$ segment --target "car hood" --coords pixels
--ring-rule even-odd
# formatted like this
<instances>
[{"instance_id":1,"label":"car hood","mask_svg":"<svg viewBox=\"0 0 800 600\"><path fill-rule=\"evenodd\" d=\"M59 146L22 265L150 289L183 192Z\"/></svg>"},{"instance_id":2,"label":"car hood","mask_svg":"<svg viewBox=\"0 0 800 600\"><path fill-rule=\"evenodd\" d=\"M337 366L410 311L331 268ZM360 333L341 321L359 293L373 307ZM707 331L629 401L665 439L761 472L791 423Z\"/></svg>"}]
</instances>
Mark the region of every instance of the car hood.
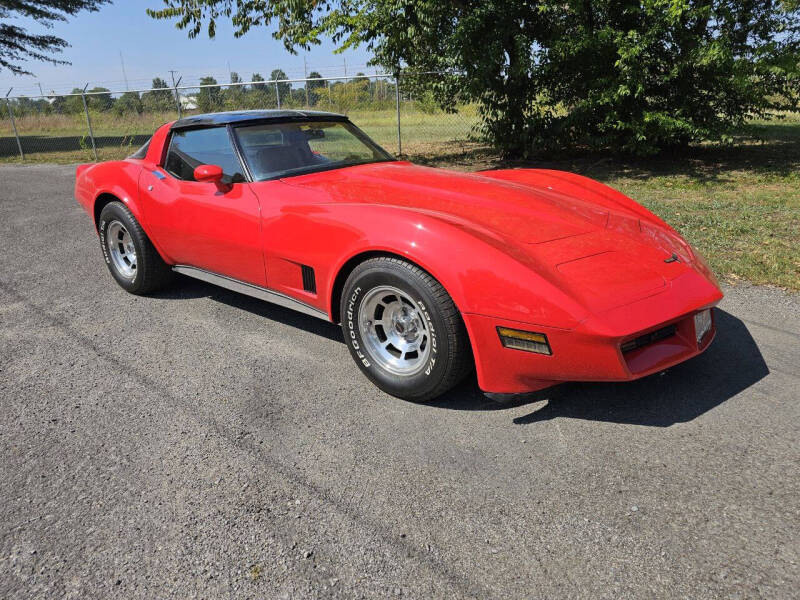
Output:
<instances>
[{"instance_id":1,"label":"car hood","mask_svg":"<svg viewBox=\"0 0 800 600\"><path fill-rule=\"evenodd\" d=\"M325 193L330 201L388 205L447 215L484 227L521 243L539 243L586 233L605 226L608 215L606 211L580 199L511 182L497 180L471 173L464 173L419 166L404 162L390 162L357 166L284 179L285 183L316 189Z\"/></svg>"},{"instance_id":2,"label":"car hood","mask_svg":"<svg viewBox=\"0 0 800 600\"><path fill-rule=\"evenodd\" d=\"M562 289L568 290L590 310L595 313L660 292L673 280L692 268L693 254L687 244L675 233L623 206L609 208L609 202L601 202L596 192L583 189L579 195L560 192L547 185L532 185L492 178L492 173L464 173L417 166L403 161L358 166L284 179L285 183L319 191L323 202L361 203L405 208L435 216L482 231L522 250L540 274Z\"/></svg>"}]
</instances>

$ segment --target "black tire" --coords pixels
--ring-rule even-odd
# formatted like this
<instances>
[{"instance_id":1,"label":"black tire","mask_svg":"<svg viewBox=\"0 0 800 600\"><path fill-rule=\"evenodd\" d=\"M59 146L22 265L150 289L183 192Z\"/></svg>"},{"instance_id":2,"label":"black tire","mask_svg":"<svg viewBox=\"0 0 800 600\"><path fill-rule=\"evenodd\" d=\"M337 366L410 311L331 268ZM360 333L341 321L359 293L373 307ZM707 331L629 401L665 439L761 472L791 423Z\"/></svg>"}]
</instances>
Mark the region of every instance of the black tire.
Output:
<instances>
[{"instance_id":1,"label":"black tire","mask_svg":"<svg viewBox=\"0 0 800 600\"><path fill-rule=\"evenodd\" d=\"M106 205L102 210L99 218L98 229L101 247L106 264L111 274L120 286L130 293L139 295L148 294L160 289L170 282L172 275L171 269L162 259L130 210L122 202L114 201ZM112 256L109 247L110 228L120 237L123 231L128 234L135 250L135 262L126 261L121 268ZM126 264L130 270L129 274L122 271ZM120 230L118 224L124 229Z\"/></svg>"},{"instance_id":2,"label":"black tire","mask_svg":"<svg viewBox=\"0 0 800 600\"><path fill-rule=\"evenodd\" d=\"M425 401L438 397L459 383L471 370L473 361L467 333L459 312L452 300L441 284L425 271L415 265L394 257L378 257L359 264L348 277L344 285L341 301L341 323L346 343L356 363L369 379L385 392L397 397L414 401ZM417 306L411 311L424 334L429 336L429 349L425 355L419 357L418 372L407 374L393 373L381 364L380 351L374 347L375 340L368 332L377 330L366 325L359 326L360 319L366 319L365 323L372 324L370 297L382 296L379 291L388 287L398 290ZM373 341L365 343L363 326Z\"/></svg>"}]
</instances>

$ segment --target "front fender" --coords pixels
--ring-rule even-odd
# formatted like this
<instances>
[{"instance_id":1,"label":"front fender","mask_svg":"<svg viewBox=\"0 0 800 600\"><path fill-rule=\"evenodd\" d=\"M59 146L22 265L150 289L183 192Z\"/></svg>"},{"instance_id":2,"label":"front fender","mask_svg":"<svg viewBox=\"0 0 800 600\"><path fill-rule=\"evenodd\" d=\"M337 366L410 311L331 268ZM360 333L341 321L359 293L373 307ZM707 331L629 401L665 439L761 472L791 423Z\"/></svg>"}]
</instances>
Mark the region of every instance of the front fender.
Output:
<instances>
[{"instance_id":1,"label":"front fender","mask_svg":"<svg viewBox=\"0 0 800 600\"><path fill-rule=\"evenodd\" d=\"M370 253L390 253L405 257L427 271L443 285L462 314L480 314L521 322L569 329L587 316L587 311L548 280L547 270L542 268L530 254L493 232L450 216L395 207L338 204L326 206L325 210L338 221L350 224L350 239L342 247L334 266L327 275L325 288L329 293L327 310L333 319L332 308L336 303L333 297L334 283L344 267L356 257Z\"/></svg>"},{"instance_id":2,"label":"front fender","mask_svg":"<svg viewBox=\"0 0 800 600\"><path fill-rule=\"evenodd\" d=\"M555 191L594 202L599 205L609 209L621 211L674 231L666 222L634 200L617 190L591 178L574 173L563 171L543 169L506 169L478 172L481 176Z\"/></svg>"}]
</instances>

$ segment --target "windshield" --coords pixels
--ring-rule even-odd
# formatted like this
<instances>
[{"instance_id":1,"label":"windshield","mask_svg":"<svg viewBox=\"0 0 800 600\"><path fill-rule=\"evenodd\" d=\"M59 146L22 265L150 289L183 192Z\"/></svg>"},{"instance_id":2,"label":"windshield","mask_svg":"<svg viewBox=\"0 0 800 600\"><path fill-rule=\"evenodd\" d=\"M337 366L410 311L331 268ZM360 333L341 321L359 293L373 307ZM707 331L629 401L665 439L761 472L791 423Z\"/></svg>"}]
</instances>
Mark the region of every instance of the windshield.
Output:
<instances>
[{"instance_id":1,"label":"windshield","mask_svg":"<svg viewBox=\"0 0 800 600\"><path fill-rule=\"evenodd\" d=\"M353 125L347 122L322 120L310 122L263 123L254 125L238 126L235 130L238 141L254 180L258 181L368 163L390 161L394 159Z\"/></svg>"}]
</instances>

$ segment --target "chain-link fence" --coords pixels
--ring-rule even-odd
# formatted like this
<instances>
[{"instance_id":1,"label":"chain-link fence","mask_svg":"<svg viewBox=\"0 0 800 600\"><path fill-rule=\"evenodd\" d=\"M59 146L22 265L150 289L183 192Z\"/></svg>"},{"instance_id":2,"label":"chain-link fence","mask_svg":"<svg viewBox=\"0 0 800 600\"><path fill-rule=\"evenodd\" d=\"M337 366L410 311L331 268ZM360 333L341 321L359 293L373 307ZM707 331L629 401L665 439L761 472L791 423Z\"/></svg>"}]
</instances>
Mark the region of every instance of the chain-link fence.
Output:
<instances>
[{"instance_id":1,"label":"chain-link fence","mask_svg":"<svg viewBox=\"0 0 800 600\"><path fill-rule=\"evenodd\" d=\"M391 153L416 156L456 153L478 144L478 117L475 105L455 103L448 111L440 110L429 90L446 75L427 74L426 79L400 77L399 81L388 75L239 82L220 84L214 82L196 86L157 87L147 90L115 91L99 88L76 88L71 94L6 97L3 102L0 124L0 161L18 160L66 162L86 162L124 158L145 142L158 126L183 116L211 112L250 109L299 109L328 111L345 114Z\"/></svg>"}]
</instances>

